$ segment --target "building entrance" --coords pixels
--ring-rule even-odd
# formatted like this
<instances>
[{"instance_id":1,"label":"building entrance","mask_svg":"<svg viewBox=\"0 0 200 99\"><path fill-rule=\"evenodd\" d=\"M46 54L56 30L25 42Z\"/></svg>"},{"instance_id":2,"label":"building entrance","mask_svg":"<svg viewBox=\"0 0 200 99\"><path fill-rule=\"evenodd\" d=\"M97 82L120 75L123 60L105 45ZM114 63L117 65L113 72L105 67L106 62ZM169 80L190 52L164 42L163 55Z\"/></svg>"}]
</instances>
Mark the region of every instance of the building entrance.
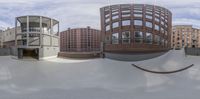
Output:
<instances>
[{"instance_id":1,"label":"building entrance","mask_svg":"<svg viewBox=\"0 0 200 99\"><path fill-rule=\"evenodd\" d=\"M29 59L30 58L35 59L39 59L39 49L19 49L18 52L18 57L22 59Z\"/></svg>"}]
</instances>

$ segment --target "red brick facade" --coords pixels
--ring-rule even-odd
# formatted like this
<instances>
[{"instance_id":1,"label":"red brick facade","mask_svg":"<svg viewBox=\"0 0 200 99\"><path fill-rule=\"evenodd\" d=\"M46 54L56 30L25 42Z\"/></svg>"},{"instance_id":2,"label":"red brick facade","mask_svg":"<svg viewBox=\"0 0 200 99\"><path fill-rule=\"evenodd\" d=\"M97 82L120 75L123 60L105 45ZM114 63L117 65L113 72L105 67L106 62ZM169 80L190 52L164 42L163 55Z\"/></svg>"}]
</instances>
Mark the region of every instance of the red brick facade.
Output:
<instances>
[{"instance_id":1,"label":"red brick facade","mask_svg":"<svg viewBox=\"0 0 200 99\"><path fill-rule=\"evenodd\" d=\"M67 30L60 33L60 51L63 52L85 52L100 51L100 30L92 29L89 27L85 28L80 28L70 29L70 28Z\"/></svg>"},{"instance_id":2,"label":"red brick facade","mask_svg":"<svg viewBox=\"0 0 200 99\"><path fill-rule=\"evenodd\" d=\"M104 51L107 52L155 52L159 51L168 50L170 49L171 38L172 24L172 14L169 10L159 6L140 4L120 4L118 5L113 5L104 7L100 9L101 15L101 27L102 33L101 35L102 39L101 39L104 43Z\"/></svg>"}]
</instances>

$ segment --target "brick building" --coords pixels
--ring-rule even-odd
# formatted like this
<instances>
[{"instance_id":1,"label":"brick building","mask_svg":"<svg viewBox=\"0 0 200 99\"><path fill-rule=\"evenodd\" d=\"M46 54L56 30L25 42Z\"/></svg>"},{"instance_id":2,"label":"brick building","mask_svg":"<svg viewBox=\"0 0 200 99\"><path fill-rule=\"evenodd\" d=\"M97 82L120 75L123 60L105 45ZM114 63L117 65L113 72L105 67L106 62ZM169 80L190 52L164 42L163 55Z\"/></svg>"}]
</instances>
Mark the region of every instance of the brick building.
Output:
<instances>
[{"instance_id":1,"label":"brick building","mask_svg":"<svg viewBox=\"0 0 200 99\"><path fill-rule=\"evenodd\" d=\"M101 36L105 46L104 47L104 51L107 52L115 53L140 52L149 52L155 52L166 51L170 49L171 34L172 24L172 14L168 9L158 6L142 4L121 4L117 5L113 5L100 8L101 16L101 26L102 34Z\"/></svg>"},{"instance_id":2,"label":"brick building","mask_svg":"<svg viewBox=\"0 0 200 99\"><path fill-rule=\"evenodd\" d=\"M68 56L63 54L74 54L70 57L76 56L75 54L78 54L77 57L81 57L82 54L90 54L99 53L100 51L100 30L93 29L89 27L85 28L77 28L73 29L67 28L69 29L60 33L60 52L62 52L58 55L63 56Z\"/></svg>"},{"instance_id":3,"label":"brick building","mask_svg":"<svg viewBox=\"0 0 200 99\"><path fill-rule=\"evenodd\" d=\"M171 46L173 48L178 49L186 47L191 48L199 48L200 46L200 29L196 28L193 28L192 25L175 25L177 26L173 26L173 32L171 38L171 43L172 41Z\"/></svg>"}]
</instances>

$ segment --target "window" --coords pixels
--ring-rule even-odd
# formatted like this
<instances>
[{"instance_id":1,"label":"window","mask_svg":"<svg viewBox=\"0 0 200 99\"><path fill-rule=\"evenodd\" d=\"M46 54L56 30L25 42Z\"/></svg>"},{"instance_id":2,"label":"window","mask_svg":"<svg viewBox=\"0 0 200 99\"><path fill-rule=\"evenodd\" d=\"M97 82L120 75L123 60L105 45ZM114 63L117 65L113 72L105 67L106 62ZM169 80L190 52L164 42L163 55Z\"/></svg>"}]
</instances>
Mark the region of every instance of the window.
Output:
<instances>
[{"instance_id":1,"label":"window","mask_svg":"<svg viewBox=\"0 0 200 99\"><path fill-rule=\"evenodd\" d=\"M168 47L168 42L169 41L165 40L165 47Z\"/></svg>"},{"instance_id":2,"label":"window","mask_svg":"<svg viewBox=\"0 0 200 99\"><path fill-rule=\"evenodd\" d=\"M122 14L122 17L130 17L130 14Z\"/></svg>"},{"instance_id":3,"label":"window","mask_svg":"<svg viewBox=\"0 0 200 99\"><path fill-rule=\"evenodd\" d=\"M148 19L152 19L152 16L148 15L146 15L147 20Z\"/></svg>"},{"instance_id":4,"label":"window","mask_svg":"<svg viewBox=\"0 0 200 99\"><path fill-rule=\"evenodd\" d=\"M134 13L142 13L142 8L134 8Z\"/></svg>"},{"instance_id":5,"label":"window","mask_svg":"<svg viewBox=\"0 0 200 99\"><path fill-rule=\"evenodd\" d=\"M122 43L125 44L129 44L130 42L130 31L124 31L126 32L122 32Z\"/></svg>"},{"instance_id":6,"label":"window","mask_svg":"<svg viewBox=\"0 0 200 99\"><path fill-rule=\"evenodd\" d=\"M118 19L120 17L117 15L113 16L112 17L113 21L114 19Z\"/></svg>"},{"instance_id":7,"label":"window","mask_svg":"<svg viewBox=\"0 0 200 99\"><path fill-rule=\"evenodd\" d=\"M155 24L155 30L159 31L159 26Z\"/></svg>"},{"instance_id":8,"label":"window","mask_svg":"<svg viewBox=\"0 0 200 99\"><path fill-rule=\"evenodd\" d=\"M157 45L161 44L160 43L160 36L156 35L155 36L154 40Z\"/></svg>"},{"instance_id":9,"label":"window","mask_svg":"<svg viewBox=\"0 0 200 99\"><path fill-rule=\"evenodd\" d=\"M148 44L152 44L152 33L146 33L146 43Z\"/></svg>"},{"instance_id":10,"label":"window","mask_svg":"<svg viewBox=\"0 0 200 99\"><path fill-rule=\"evenodd\" d=\"M112 36L112 44L119 44L119 33L113 33Z\"/></svg>"},{"instance_id":11,"label":"window","mask_svg":"<svg viewBox=\"0 0 200 99\"><path fill-rule=\"evenodd\" d=\"M161 25L165 25L163 20L162 22L161 20Z\"/></svg>"},{"instance_id":12,"label":"window","mask_svg":"<svg viewBox=\"0 0 200 99\"><path fill-rule=\"evenodd\" d=\"M126 26L130 25L130 20L123 20L122 22L122 26Z\"/></svg>"},{"instance_id":13,"label":"window","mask_svg":"<svg viewBox=\"0 0 200 99\"><path fill-rule=\"evenodd\" d=\"M164 28L161 27L161 33L165 34L163 33L165 33Z\"/></svg>"},{"instance_id":14,"label":"window","mask_svg":"<svg viewBox=\"0 0 200 99\"><path fill-rule=\"evenodd\" d=\"M142 17L142 14L134 14L134 17Z\"/></svg>"},{"instance_id":15,"label":"window","mask_svg":"<svg viewBox=\"0 0 200 99\"><path fill-rule=\"evenodd\" d=\"M106 31L109 31L110 29L110 25L107 25L106 27Z\"/></svg>"},{"instance_id":16,"label":"window","mask_svg":"<svg viewBox=\"0 0 200 99\"><path fill-rule=\"evenodd\" d=\"M160 19L156 17L155 16L155 21L160 22Z\"/></svg>"},{"instance_id":17,"label":"window","mask_svg":"<svg viewBox=\"0 0 200 99\"><path fill-rule=\"evenodd\" d=\"M143 41L143 33L139 31L135 32L135 42L138 43L142 43Z\"/></svg>"},{"instance_id":18,"label":"window","mask_svg":"<svg viewBox=\"0 0 200 99\"><path fill-rule=\"evenodd\" d=\"M146 27L152 28L152 23L150 22L146 22Z\"/></svg>"},{"instance_id":19,"label":"window","mask_svg":"<svg viewBox=\"0 0 200 99\"><path fill-rule=\"evenodd\" d=\"M104 16L107 17L105 18L109 17L109 14L108 14Z\"/></svg>"},{"instance_id":20,"label":"window","mask_svg":"<svg viewBox=\"0 0 200 99\"><path fill-rule=\"evenodd\" d=\"M142 20L134 20L134 25L142 26Z\"/></svg>"},{"instance_id":21,"label":"window","mask_svg":"<svg viewBox=\"0 0 200 99\"><path fill-rule=\"evenodd\" d=\"M156 12L155 16L159 17L160 15L159 16L159 11L156 11Z\"/></svg>"},{"instance_id":22,"label":"window","mask_svg":"<svg viewBox=\"0 0 200 99\"><path fill-rule=\"evenodd\" d=\"M120 12L116 11L111 13L113 14L112 15L118 14Z\"/></svg>"},{"instance_id":23,"label":"window","mask_svg":"<svg viewBox=\"0 0 200 99\"><path fill-rule=\"evenodd\" d=\"M119 22L115 22L112 24L112 28L116 28L119 27Z\"/></svg>"},{"instance_id":24,"label":"window","mask_svg":"<svg viewBox=\"0 0 200 99\"><path fill-rule=\"evenodd\" d=\"M163 38L161 38L161 45L164 46L164 42L165 42Z\"/></svg>"},{"instance_id":25,"label":"window","mask_svg":"<svg viewBox=\"0 0 200 99\"><path fill-rule=\"evenodd\" d=\"M110 21L110 18L107 18L105 21L106 23Z\"/></svg>"},{"instance_id":26,"label":"window","mask_svg":"<svg viewBox=\"0 0 200 99\"><path fill-rule=\"evenodd\" d=\"M106 44L110 44L110 37L108 36L106 36L105 41Z\"/></svg>"},{"instance_id":27,"label":"window","mask_svg":"<svg viewBox=\"0 0 200 99\"><path fill-rule=\"evenodd\" d=\"M149 14L152 14L152 11L148 11L145 13Z\"/></svg>"},{"instance_id":28,"label":"window","mask_svg":"<svg viewBox=\"0 0 200 99\"><path fill-rule=\"evenodd\" d=\"M130 13L132 11L128 10L123 10L122 13Z\"/></svg>"}]
</instances>

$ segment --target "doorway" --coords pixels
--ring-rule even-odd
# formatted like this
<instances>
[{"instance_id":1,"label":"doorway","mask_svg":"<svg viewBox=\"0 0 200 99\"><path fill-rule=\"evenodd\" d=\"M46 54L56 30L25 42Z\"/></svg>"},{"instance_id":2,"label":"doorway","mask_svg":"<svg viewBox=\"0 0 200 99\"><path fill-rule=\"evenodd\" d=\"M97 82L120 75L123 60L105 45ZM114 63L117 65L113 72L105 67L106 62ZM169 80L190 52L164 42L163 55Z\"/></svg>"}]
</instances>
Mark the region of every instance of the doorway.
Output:
<instances>
[{"instance_id":1,"label":"doorway","mask_svg":"<svg viewBox=\"0 0 200 99\"><path fill-rule=\"evenodd\" d=\"M39 59L39 49L38 48L36 49L23 49L23 54L22 52L23 56L23 59L28 59L26 58L30 59L29 58Z\"/></svg>"}]
</instances>

